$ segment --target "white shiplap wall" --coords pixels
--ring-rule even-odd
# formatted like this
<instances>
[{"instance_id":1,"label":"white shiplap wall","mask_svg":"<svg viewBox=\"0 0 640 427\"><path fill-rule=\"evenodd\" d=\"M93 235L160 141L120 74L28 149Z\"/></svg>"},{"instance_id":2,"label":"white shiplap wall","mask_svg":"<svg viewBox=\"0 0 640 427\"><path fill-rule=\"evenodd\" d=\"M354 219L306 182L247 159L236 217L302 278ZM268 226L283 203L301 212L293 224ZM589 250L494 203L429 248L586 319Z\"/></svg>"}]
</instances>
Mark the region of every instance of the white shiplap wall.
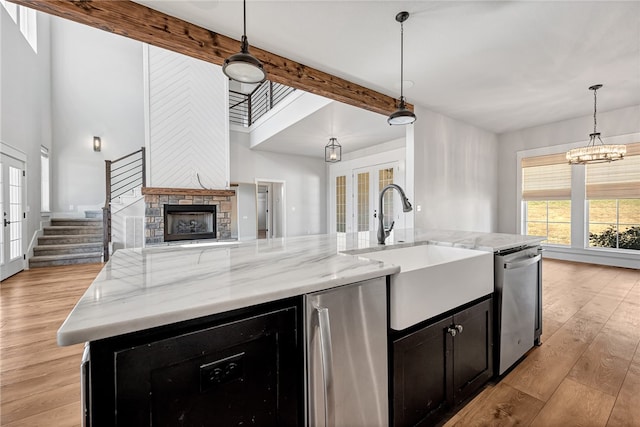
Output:
<instances>
[{"instance_id":1,"label":"white shiplap wall","mask_svg":"<svg viewBox=\"0 0 640 427\"><path fill-rule=\"evenodd\" d=\"M148 163L149 167L148 186L178 188L201 188L196 177L196 172L205 187L219 189L228 187L229 178L229 149L228 82L219 66L152 46L145 46L145 74L147 90L146 103Z\"/></svg>"}]
</instances>

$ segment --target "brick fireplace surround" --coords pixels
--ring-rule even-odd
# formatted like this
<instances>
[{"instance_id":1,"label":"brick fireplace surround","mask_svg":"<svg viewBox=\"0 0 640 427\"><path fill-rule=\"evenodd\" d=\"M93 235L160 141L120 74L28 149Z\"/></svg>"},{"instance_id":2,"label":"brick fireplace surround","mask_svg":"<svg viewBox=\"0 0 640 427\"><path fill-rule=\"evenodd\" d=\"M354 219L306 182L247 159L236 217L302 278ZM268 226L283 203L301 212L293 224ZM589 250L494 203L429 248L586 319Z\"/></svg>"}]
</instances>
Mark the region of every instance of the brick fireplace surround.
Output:
<instances>
[{"instance_id":1,"label":"brick fireplace surround","mask_svg":"<svg viewBox=\"0 0 640 427\"><path fill-rule=\"evenodd\" d=\"M145 245L151 245L164 243L164 204L187 205L197 204L202 205L216 205L216 229L217 240L231 239L231 226L232 198L235 194L235 190L216 190L194 189L143 187L142 192L145 198Z\"/></svg>"}]
</instances>

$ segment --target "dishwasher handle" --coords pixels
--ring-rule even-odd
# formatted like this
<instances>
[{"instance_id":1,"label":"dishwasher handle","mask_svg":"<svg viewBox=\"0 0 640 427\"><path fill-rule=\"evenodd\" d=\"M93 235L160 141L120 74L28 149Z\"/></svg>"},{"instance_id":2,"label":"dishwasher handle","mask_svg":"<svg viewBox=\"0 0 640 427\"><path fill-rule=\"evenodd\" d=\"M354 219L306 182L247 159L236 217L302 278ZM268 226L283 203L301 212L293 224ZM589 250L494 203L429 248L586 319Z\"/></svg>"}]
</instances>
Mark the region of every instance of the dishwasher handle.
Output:
<instances>
[{"instance_id":1,"label":"dishwasher handle","mask_svg":"<svg viewBox=\"0 0 640 427\"><path fill-rule=\"evenodd\" d=\"M331 331L329 313L328 308L321 307L317 307L318 321L320 341L320 352L322 368L322 373L324 384L324 398L325 406L324 411L326 427L335 427L335 405L333 369L333 357Z\"/></svg>"},{"instance_id":2,"label":"dishwasher handle","mask_svg":"<svg viewBox=\"0 0 640 427\"><path fill-rule=\"evenodd\" d=\"M525 267L536 263L540 261L543 255L539 254L538 255L522 260L514 262L505 262L504 265L504 269L516 269Z\"/></svg>"}]
</instances>

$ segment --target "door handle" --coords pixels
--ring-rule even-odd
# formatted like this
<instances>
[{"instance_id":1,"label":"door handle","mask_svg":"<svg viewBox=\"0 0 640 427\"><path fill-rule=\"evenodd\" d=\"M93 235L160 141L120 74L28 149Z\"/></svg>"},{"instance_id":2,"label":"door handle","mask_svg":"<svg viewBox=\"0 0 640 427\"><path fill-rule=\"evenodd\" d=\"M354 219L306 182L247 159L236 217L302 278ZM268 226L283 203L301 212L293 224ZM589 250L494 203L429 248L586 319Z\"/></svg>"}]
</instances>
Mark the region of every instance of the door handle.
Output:
<instances>
[{"instance_id":1,"label":"door handle","mask_svg":"<svg viewBox=\"0 0 640 427\"><path fill-rule=\"evenodd\" d=\"M543 255L539 254L535 256L521 261L504 263L504 268L507 269L515 269L525 267L536 263L541 260L542 256Z\"/></svg>"},{"instance_id":2,"label":"door handle","mask_svg":"<svg viewBox=\"0 0 640 427\"><path fill-rule=\"evenodd\" d=\"M7 221L5 217L4 221L4 225L5 227L10 224L11 224L11 221Z\"/></svg>"},{"instance_id":3,"label":"door handle","mask_svg":"<svg viewBox=\"0 0 640 427\"><path fill-rule=\"evenodd\" d=\"M319 332L320 338L320 352L322 367L322 372L324 385L325 419L325 427L335 427L335 401L333 379L332 345L329 312L327 308L317 307Z\"/></svg>"}]
</instances>

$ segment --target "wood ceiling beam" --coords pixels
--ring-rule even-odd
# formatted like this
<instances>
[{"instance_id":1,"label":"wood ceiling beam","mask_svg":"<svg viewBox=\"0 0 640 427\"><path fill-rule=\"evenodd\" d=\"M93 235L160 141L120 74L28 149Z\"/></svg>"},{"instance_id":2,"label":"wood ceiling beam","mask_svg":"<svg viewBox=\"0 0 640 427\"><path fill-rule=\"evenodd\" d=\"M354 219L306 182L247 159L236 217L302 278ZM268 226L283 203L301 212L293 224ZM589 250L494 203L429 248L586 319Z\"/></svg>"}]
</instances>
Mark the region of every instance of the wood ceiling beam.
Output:
<instances>
[{"instance_id":1,"label":"wood ceiling beam","mask_svg":"<svg viewBox=\"0 0 640 427\"><path fill-rule=\"evenodd\" d=\"M8 0L18 4L43 12L186 55L218 65L222 65L225 59L231 55L240 51L240 42L231 38L128 0ZM385 115L396 110L396 99L338 77L258 48L251 45L250 52L263 62L269 80L354 106ZM407 104L407 108L413 111L413 105Z\"/></svg>"}]
</instances>

